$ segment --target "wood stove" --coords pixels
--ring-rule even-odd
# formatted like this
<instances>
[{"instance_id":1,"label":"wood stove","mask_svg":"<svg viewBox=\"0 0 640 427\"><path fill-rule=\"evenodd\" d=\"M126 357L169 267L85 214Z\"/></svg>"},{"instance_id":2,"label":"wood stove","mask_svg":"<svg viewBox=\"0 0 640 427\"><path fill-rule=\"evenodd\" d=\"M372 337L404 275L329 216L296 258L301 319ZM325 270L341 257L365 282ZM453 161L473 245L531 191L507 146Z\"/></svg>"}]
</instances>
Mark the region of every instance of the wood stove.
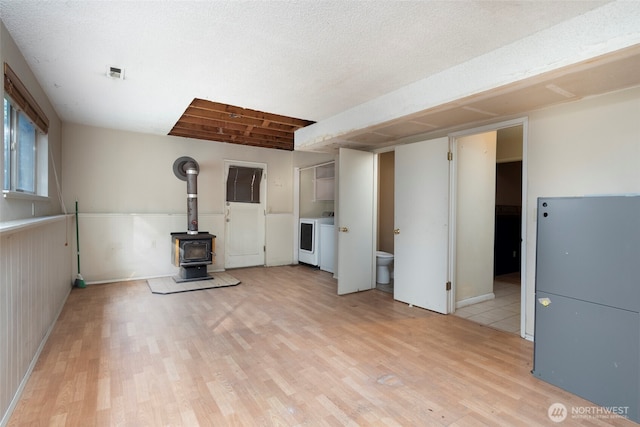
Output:
<instances>
[{"instance_id":1,"label":"wood stove","mask_svg":"<svg viewBox=\"0 0 640 427\"><path fill-rule=\"evenodd\" d=\"M172 232L172 263L180 268L179 276L174 277L175 282L181 282L197 280L205 280L214 278L207 274L207 265L212 264L213 256L215 249L215 235L198 231L197 177L199 170L199 165L193 158L184 156L177 159L173 165L174 174L180 179L187 182L187 232Z\"/></svg>"},{"instance_id":2,"label":"wood stove","mask_svg":"<svg viewBox=\"0 0 640 427\"><path fill-rule=\"evenodd\" d=\"M213 279L207 272L207 265L212 264L215 247L215 236L206 232L198 232L198 234L191 234L180 232L171 233L172 239L172 264L180 268L179 276L173 278L177 282L197 280Z\"/></svg>"}]
</instances>

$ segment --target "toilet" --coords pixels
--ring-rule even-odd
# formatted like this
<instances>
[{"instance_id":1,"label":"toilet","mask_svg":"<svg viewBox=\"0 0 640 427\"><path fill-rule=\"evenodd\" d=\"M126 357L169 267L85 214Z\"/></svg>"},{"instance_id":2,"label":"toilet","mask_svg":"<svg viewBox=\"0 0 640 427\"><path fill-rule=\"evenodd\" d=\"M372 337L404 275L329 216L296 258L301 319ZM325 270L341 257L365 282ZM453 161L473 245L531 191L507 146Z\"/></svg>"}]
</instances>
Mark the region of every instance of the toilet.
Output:
<instances>
[{"instance_id":1,"label":"toilet","mask_svg":"<svg viewBox=\"0 0 640 427\"><path fill-rule=\"evenodd\" d=\"M390 280L390 271L389 267L392 262L394 258L393 254L387 252L381 251L376 251L376 282L380 284L389 284Z\"/></svg>"}]
</instances>

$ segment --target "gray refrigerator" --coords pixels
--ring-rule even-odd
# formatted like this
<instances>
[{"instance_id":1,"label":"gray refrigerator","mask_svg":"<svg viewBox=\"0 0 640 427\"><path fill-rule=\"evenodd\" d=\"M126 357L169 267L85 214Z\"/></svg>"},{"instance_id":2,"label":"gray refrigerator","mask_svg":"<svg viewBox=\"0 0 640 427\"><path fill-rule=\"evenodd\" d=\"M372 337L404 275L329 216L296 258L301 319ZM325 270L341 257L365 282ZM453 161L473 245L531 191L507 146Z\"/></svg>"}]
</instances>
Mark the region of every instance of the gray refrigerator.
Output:
<instances>
[{"instance_id":1,"label":"gray refrigerator","mask_svg":"<svg viewBox=\"0 0 640 427\"><path fill-rule=\"evenodd\" d=\"M539 198L537 209L536 284L535 305L534 357L533 374L538 378L584 398L601 407L608 408L637 422L640 393L640 195L626 196L578 197L566 198Z\"/></svg>"}]
</instances>

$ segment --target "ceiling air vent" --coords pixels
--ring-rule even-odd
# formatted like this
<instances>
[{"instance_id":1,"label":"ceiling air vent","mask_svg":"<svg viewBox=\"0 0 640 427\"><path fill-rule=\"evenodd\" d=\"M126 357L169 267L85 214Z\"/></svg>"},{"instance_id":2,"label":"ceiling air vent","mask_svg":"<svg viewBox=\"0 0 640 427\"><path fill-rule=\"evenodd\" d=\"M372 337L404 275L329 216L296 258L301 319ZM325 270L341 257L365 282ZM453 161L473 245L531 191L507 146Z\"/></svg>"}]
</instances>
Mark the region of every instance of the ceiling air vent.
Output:
<instances>
[{"instance_id":1,"label":"ceiling air vent","mask_svg":"<svg viewBox=\"0 0 640 427\"><path fill-rule=\"evenodd\" d=\"M124 79L124 69L119 67L108 66L107 71L107 76L116 79Z\"/></svg>"}]
</instances>

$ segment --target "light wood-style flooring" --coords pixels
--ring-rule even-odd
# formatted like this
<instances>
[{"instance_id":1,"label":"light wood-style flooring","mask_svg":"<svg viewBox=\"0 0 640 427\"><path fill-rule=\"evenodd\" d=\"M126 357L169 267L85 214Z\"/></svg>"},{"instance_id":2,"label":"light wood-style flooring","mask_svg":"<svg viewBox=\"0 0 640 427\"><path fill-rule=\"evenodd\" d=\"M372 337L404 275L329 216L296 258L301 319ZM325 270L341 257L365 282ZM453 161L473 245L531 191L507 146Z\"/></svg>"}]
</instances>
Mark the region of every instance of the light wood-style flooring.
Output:
<instances>
[{"instance_id":1,"label":"light wood-style flooring","mask_svg":"<svg viewBox=\"0 0 640 427\"><path fill-rule=\"evenodd\" d=\"M395 301L391 294L375 290L337 297L336 283L329 273L301 266L229 270L242 283L238 286L166 295L151 295L145 280L90 286L72 291L8 425L127 426L466 426L520 426L555 425L547 415L550 405L562 402L567 408L593 406L590 402L536 379L531 375L533 344L514 334L503 332L454 316L440 315ZM625 419L573 419L570 415L561 425L637 425Z\"/></svg>"}]
</instances>

